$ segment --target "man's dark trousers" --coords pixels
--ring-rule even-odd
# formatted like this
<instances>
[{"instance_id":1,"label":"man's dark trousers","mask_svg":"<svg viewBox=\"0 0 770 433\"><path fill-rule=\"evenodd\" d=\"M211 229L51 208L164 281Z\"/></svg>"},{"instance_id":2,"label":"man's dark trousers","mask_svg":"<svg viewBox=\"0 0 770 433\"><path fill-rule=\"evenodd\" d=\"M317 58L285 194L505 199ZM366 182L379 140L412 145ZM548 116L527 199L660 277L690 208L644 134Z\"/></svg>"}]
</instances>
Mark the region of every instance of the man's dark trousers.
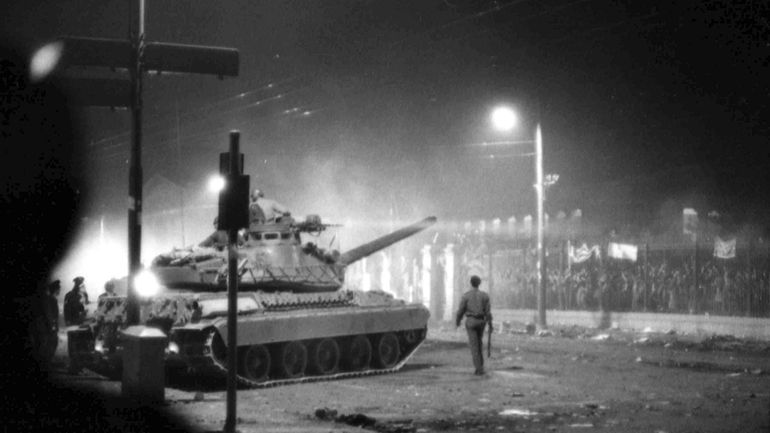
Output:
<instances>
[{"instance_id":1,"label":"man's dark trousers","mask_svg":"<svg viewBox=\"0 0 770 433\"><path fill-rule=\"evenodd\" d=\"M482 374L484 370L483 366L484 362L483 357L483 334L486 327L486 322L482 319L471 317L466 317L465 324L468 336L470 349L476 374Z\"/></svg>"}]
</instances>

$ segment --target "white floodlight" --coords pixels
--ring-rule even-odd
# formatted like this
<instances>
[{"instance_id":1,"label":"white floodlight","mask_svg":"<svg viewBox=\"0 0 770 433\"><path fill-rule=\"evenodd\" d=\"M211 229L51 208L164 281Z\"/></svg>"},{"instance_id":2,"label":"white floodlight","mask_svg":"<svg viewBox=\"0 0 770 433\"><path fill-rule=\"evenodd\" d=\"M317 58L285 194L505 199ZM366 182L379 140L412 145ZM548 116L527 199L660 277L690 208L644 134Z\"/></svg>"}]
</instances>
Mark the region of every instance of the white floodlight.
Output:
<instances>
[{"instance_id":1,"label":"white floodlight","mask_svg":"<svg viewBox=\"0 0 770 433\"><path fill-rule=\"evenodd\" d=\"M208 189L213 193L219 193L225 188L226 184L225 178L219 175L215 175L210 178L208 184Z\"/></svg>"},{"instance_id":2,"label":"white floodlight","mask_svg":"<svg viewBox=\"0 0 770 433\"><path fill-rule=\"evenodd\" d=\"M141 270L135 278L135 288L138 295L142 297L149 297L157 295L159 293L161 286L156 276L150 270Z\"/></svg>"},{"instance_id":3,"label":"white floodlight","mask_svg":"<svg viewBox=\"0 0 770 433\"><path fill-rule=\"evenodd\" d=\"M518 125L518 117L514 111L509 107L505 106L501 106L494 109L491 114L491 121L494 128L499 131L504 132L510 131Z\"/></svg>"}]
</instances>

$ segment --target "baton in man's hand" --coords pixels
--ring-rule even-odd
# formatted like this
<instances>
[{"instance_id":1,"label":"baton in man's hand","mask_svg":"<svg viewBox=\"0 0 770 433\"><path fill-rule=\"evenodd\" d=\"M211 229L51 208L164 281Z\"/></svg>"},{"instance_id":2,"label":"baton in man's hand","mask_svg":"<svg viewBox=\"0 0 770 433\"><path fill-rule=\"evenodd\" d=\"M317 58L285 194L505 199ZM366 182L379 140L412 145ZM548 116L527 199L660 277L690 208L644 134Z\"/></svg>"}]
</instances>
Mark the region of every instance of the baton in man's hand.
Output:
<instances>
[{"instance_id":1,"label":"baton in man's hand","mask_svg":"<svg viewBox=\"0 0 770 433\"><path fill-rule=\"evenodd\" d=\"M493 332L493 326L491 321L489 322L488 323L488 336L487 353L487 357L490 358L491 356L492 334Z\"/></svg>"}]
</instances>

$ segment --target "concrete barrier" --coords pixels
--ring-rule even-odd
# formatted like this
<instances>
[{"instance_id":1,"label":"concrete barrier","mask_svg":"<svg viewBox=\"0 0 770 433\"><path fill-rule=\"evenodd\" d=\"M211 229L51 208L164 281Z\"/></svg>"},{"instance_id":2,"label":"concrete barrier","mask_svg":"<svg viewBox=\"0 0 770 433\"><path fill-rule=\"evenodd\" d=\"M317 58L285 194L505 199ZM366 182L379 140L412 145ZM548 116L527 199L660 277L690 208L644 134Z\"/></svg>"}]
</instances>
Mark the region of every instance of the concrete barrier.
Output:
<instances>
[{"instance_id":1,"label":"concrete barrier","mask_svg":"<svg viewBox=\"0 0 770 433\"><path fill-rule=\"evenodd\" d=\"M694 315L682 314L648 313L626 312L573 311L547 310L546 315L547 324L568 326L573 325L597 328L617 327L622 329L641 330L648 328L656 332L666 332L674 329L677 333L700 334L719 334L732 335L736 337L770 340L770 318L757 318L726 316L718 316L703 314ZM506 321L527 323L532 322L537 323L537 312L532 310L496 309L493 312L494 322L499 323Z\"/></svg>"},{"instance_id":2,"label":"concrete barrier","mask_svg":"<svg viewBox=\"0 0 770 433\"><path fill-rule=\"evenodd\" d=\"M167 343L167 337L163 332L155 328L140 326L130 326L122 334L124 343L123 354L122 396L127 399L144 404L153 404L162 403L165 399L165 375L164 354Z\"/></svg>"}]
</instances>

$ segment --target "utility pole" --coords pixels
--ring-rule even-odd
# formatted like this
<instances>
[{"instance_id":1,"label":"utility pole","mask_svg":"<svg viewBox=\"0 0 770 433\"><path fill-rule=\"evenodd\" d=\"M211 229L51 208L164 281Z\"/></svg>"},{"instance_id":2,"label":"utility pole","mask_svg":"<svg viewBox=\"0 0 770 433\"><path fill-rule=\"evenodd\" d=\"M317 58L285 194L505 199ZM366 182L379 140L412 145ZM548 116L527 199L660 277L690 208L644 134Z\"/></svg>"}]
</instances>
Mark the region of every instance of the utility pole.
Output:
<instances>
[{"instance_id":1,"label":"utility pole","mask_svg":"<svg viewBox=\"0 0 770 433\"><path fill-rule=\"evenodd\" d=\"M142 62L144 47L145 1L141 0L131 1L131 7L136 9L136 13L132 10L129 29L129 38L131 46L131 63L130 67L131 91L131 145L129 170L128 227L129 250L128 254L129 264L128 294L126 318L129 325L139 324L140 314L135 283L135 277L141 269L141 243L142 229L141 225L142 205L142 188L143 180L141 155L142 123Z\"/></svg>"},{"instance_id":2,"label":"utility pole","mask_svg":"<svg viewBox=\"0 0 770 433\"><path fill-rule=\"evenodd\" d=\"M182 166L180 132L180 118L178 100L175 102L176 124L176 139L177 161L176 168L178 177L182 171ZM185 235L185 211L184 213L185 203L184 199L185 191L184 185L179 185L180 189L180 218L182 247L186 246Z\"/></svg>"},{"instance_id":3,"label":"utility pole","mask_svg":"<svg viewBox=\"0 0 770 433\"><path fill-rule=\"evenodd\" d=\"M228 312L227 318L228 330L227 334L228 346L228 353L227 362L228 366L227 379L226 418L224 430L227 433L235 432L236 416L236 408L237 400L236 396L237 346L237 310L238 272L237 260L238 256L236 249L237 245L238 228L232 225L227 229L228 237ZM230 132L229 174L240 174L238 165L239 147L239 132Z\"/></svg>"},{"instance_id":4,"label":"utility pole","mask_svg":"<svg viewBox=\"0 0 770 433\"><path fill-rule=\"evenodd\" d=\"M227 230L228 236L228 270L227 291L228 299L227 322L227 381L225 433L234 433L237 420L236 416L237 358L237 308L239 277L237 263L238 259L237 246L238 230L249 226L249 176L242 174L243 168L243 154L239 153L239 142L240 132L231 130L229 152L220 154L220 173L225 179L225 186L219 196L218 230Z\"/></svg>"}]
</instances>

